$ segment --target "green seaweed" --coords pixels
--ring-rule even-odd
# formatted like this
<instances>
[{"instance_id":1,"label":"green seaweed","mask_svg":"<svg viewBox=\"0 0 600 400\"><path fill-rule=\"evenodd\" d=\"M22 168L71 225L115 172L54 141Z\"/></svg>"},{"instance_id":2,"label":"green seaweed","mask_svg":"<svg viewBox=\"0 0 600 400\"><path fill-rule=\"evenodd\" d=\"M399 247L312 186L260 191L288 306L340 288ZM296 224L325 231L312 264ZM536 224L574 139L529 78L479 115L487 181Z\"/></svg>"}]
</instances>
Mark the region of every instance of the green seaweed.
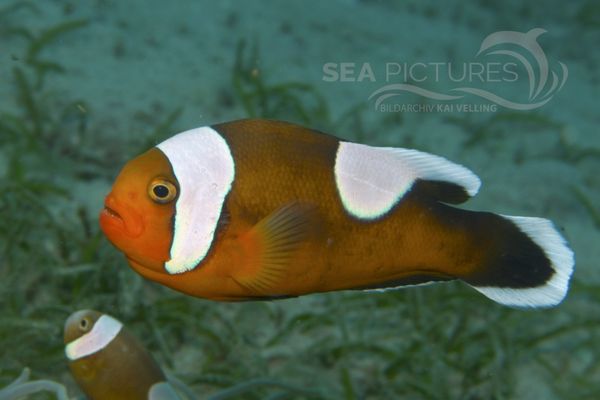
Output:
<instances>
[{"instance_id":1,"label":"green seaweed","mask_svg":"<svg viewBox=\"0 0 600 400\"><path fill-rule=\"evenodd\" d=\"M592 222L593 222L597 229L600 229L600 211L594 203L586 193L581 189L577 187L572 187L572 191L577 199L586 210L591 218Z\"/></svg>"},{"instance_id":2,"label":"green seaweed","mask_svg":"<svg viewBox=\"0 0 600 400\"><path fill-rule=\"evenodd\" d=\"M21 10L27 10L36 15L40 13L39 9L32 3L28 1L15 1L15 2L0 8L0 35L4 38L9 38L12 36L20 37L28 40L32 40L34 36L30 30L23 26L15 26L11 24L10 17L14 14Z\"/></svg>"},{"instance_id":3,"label":"green seaweed","mask_svg":"<svg viewBox=\"0 0 600 400\"><path fill-rule=\"evenodd\" d=\"M40 52L46 47L63 35L68 32L79 29L86 26L89 22L86 20L76 20L72 21L67 21L47 29L40 33L37 38L34 39L29 43L26 54L26 59L30 62L35 62L38 58Z\"/></svg>"},{"instance_id":4,"label":"green seaweed","mask_svg":"<svg viewBox=\"0 0 600 400\"><path fill-rule=\"evenodd\" d=\"M257 63L260 58L259 48L256 43L250 47L250 54L246 55L247 44L245 40L239 40L236 50L236 55L232 72L232 85L245 111L250 117L271 118L286 118L303 123L310 123L316 120L329 120L329 111L327 103L318 91L311 85L300 82L288 82L277 84L268 84L263 77L264 73Z\"/></svg>"},{"instance_id":5,"label":"green seaweed","mask_svg":"<svg viewBox=\"0 0 600 400\"><path fill-rule=\"evenodd\" d=\"M358 394L357 394L353 384L351 376L347 368L342 368L341 373L341 378L343 390L344 394L343 393L343 398L347 400L358 400L359 398Z\"/></svg>"},{"instance_id":6,"label":"green seaweed","mask_svg":"<svg viewBox=\"0 0 600 400\"><path fill-rule=\"evenodd\" d=\"M265 73L258 62L262 59L257 41L250 45L243 39L238 42L231 77L232 87L244 110L248 117L257 118L281 119L334 132L348 132L352 139L358 141L364 141L368 136L369 131L363 122L362 113L365 109L365 104L359 103L344 110L339 116L334 117L324 96L311 84L291 81L273 84L268 83L264 77Z\"/></svg>"},{"instance_id":7,"label":"green seaweed","mask_svg":"<svg viewBox=\"0 0 600 400\"><path fill-rule=\"evenodd\" d=\"M43 123L41 114L31 86L22 69L15 67L13 70L13 74L15 79L15 83L17 87L18 98L25 111L25 116L26 120L29 120L32 125L31 130L25 129L21 132L28 136L32 142L42 136L42 129Z\"/></svg>"},{"instance_id":8,"label":"green seaweed","mask_svg":"<svg viewBox=\"0 0 600 400\"><path fill-rule=\"evenodd\" d=\"M0 21L1 21L11 14L22 9L27 9L32 12L38 14L40 12L36 5L29 1L19 0L7 5L0 8Z\"/></svg>"},{"instance_id":9,"label":"green seaweed","mask_svg":"<svg viewBox=\"0 0 600 400\"><path fill-rule=\"evenodd\" d=\"M600 159L600 148L587 147L576 144L571 141L566 129L561 129L559 136L559 147L557 150L557 157L562 159L567 162L572 163L577 163L586 159Z\"/></svg>"},{"instance_id":10,"label":"green seaweed","mask_svg":"<svg viewBox=\"0 0 600 400\"><path fill-rule=\"evenodd\" d=\"M235 398L239 398L240 395L247 395L251 392L261 388L273 388L284 389L287 396L291 394L300 395L304 398L309 399L316 399L323 398L322 394L314 390L307 389L286 384L278 380L260 378L258 379L252 379L238 384L232 387L210 396L206 399L211 400L225 400Z\"/></svg>"},{"instance_id":11,"label":"green seaweed","mask_svg":"<svg viewBox=\"0 0 600 400\"><path fill-rule=\"evenodd\" d=\"M54 44L65 35L73 31L83 28L88 25L89 21L85 20L74 20L63 22L34 34L30 29L24 26L13 26L10 22L0 24L0 33L4 38L8 38L12 36L20 37L26 40L27 44L22 56L13 55L13 58L23 60L25 65L32 70L35 79L33 87L37 90L42 88L46 75L51 72L58 73L62 73L66 70L63 65L56 61L40 58L45 49ZM4 22L12 14L22 9L27 9L33 13L39 13L38 8L32 3L25 1L20 2L16 2L0 9L0 22Z\"/></svg>"},{"instance_id":12,"label":"green seaweed","mask_svg":"<svg viewBox=\"0 0 600 400\"><path fill-rule=\"evenodd\" d=\"M475 146L480 145L493 139L497 139L504 133L512 131L518 126L520 131L527 132L546 132L544 131L557 132L563 128L563 124L541 113L530 112L500 111L487 118L477 119L471 114L466 114L460 117L454 116L449 116L445 118L446 122L456 125L462 128L464 132L468 134L468 137L463 144L466 149Z\"/></svg>"},{"instance_id":13,"label":"green seaweed","mask_svg":"<svg viewBox=\"0 0 600 400\"><path fill-rule=\"evenodd\" d=\"M579 24L580 25L588 28L599 29L600 27L600 6L597 1L589 0L582 4L577 13L575 17Z\"/></svg>"},{"instance_id":14,"label":"green seaweed","mask_svg":"<svg viewBox=\"0 0 600 400\"><path fill-rule=\"evenodd\" d=\"M40 89L44 82L45 77L49 72L62 73L65 69L61 64L55 61L41 59L40 56L43 50L55 42L60 38L66 34L84 27L90 23L86 20L74 20L61 23L40 32L37 36L31 37L25 55L25 62L34 69L36 78L35 83L36 88Z\"/></svg>"},{"instance_id":15,"label":"green seaweed","mask_svg":"<svg viewBox=\"0 0 600 400\"><path fill-rule=\"evenodd\" d=\"M562 160L568 163L577 163L587 159L593 159L600 158L600 148L586 147L572 142L567 125L539 112L523 112L503 111L486 118L477 118L469 114L461 117L449 116L445 118L446 122L460 127L468 136L463 143L464 149L469 149L475 146L490 146L492 141L498 141L507 134L517 131L529 134L541 133L554 136L556 140L553 148L543 153L535 155L531 158L542 158Z\"/></svg>"}]
</instances>

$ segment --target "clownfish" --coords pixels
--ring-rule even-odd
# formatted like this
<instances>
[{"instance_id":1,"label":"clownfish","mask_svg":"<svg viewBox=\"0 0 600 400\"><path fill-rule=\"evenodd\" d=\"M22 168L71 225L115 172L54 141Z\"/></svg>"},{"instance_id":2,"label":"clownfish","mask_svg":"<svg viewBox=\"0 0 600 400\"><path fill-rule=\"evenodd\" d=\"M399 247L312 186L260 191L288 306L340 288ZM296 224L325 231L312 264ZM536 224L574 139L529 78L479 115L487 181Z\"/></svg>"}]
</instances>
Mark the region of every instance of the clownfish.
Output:
<instances>
[{"instance_id":1,"label":"clownfish","mask_svg":"<svg viewBox=\"0 0 600 400\"><path fill-rule=\"evenodd\" d=\"M130 266L144 277L192 296L226 301L287 298L311 293L350 289L382 290L432 282L460 279L496 302L515 307L540 307L557 305L565 297L574 264L574 254L550 220L532 217L505 216L486 212L470 211L454 207L479 192L480 180L473 172L442 157L410 149L375 147L344 141L318 131L284 122L258 119L236 121L189 130L168 139L124 165L107 197L100 218L101 228L111 242L124 253Z\"/></svg>"},{"instance_id":2,"label":"clownfish","mask_svg":"<svg viewBox=\"0 0 600 400\"><path fill-rule=\"evenodd\" d=\"M93 310L81 310L70 315L65 324L64 333L65 353L69 363L70 370L78 385L90 400L181 400L166 378L159 366L133 334L123 327L122 323L110 316Z\"/></svg>"}]
</instances>

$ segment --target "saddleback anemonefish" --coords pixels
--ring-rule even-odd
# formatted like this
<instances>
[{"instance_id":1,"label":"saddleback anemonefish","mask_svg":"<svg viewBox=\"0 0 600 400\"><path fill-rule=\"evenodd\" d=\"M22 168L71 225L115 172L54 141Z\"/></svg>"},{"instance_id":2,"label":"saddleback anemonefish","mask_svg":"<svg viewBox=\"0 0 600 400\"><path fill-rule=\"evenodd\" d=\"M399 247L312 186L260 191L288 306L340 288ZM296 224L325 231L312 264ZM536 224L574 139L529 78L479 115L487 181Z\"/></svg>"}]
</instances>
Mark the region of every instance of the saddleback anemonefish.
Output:
<instances>
[{"instance_id":1,"label":"saddleback anemonefish","mask_svg":"<svg viewBox=\"0 0 600 400\"><path fill-rule=\"evenodd\" d=\"M574 263L573 253L550 221L542 218L508 216L460 209L449 205L462 203L477 193L481 181L468 169L435 155L409 149L373 147L345 141L301 126L270 120L244 120L193 129L173 136L125 165L106 200L99 222L108 239L125 254L131 267L143 276L189 295L218 300L274 299L344 289L385 289L430 282L460 279L497 302L512 306L535 307L556 305L565 297Z\"/></svg>"},{"instance_id":2,"label":"saddleback anemonefish","mask_svg":"<svg viewBox=\"0 0 600 400\"><path fill-rule=\"evenodd\" d=\"M177 400L181 399L167 379L158 365L136 337L125 328L119 321L108 315L92 310L81 310L72 314L66 321L64 331L65 352L71 373L82 390L90 400Z\"/></svg>"}]
</instances>

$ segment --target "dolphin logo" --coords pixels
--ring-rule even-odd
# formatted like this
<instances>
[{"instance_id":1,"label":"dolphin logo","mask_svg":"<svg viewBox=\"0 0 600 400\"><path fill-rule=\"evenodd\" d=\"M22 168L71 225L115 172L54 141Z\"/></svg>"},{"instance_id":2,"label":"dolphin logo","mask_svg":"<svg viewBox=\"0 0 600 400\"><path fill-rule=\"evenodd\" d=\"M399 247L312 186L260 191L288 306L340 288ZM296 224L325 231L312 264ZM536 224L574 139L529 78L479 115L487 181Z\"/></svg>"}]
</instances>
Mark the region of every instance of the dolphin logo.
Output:
<instances>
[{"instance_id":1,"label":"dolphin logo","mask_svg":"<svg viewBox=\"0 0 600 400\"><path fill-rule=\"evenodd\" d=\"M435 100L447 101L463 98L468 94L477 96L504 107L517 110L529 110L541 107L553 98L554 94L562 89L568 77L568 67L563 63L559 61L560 70L559 74L550 69L546 54L538 42L538 37L547 31L541 28L535 28L525 33L514 31L498 31L487 36L482 42L476 57L499 55L510 57L516 60L526 71L529 83L529 91L528 102L522 103L512 101L487 90L473 87L459 87L449 90L454 94L446 94L432 91L410 84L389 84L378 89L370 95L369 100L375 99L376 110L387 99L408 92L414 93ZM519 48L521 52L510 48ZM530 60L535 61L533 66Z\"/></svg>"}]
</instances>

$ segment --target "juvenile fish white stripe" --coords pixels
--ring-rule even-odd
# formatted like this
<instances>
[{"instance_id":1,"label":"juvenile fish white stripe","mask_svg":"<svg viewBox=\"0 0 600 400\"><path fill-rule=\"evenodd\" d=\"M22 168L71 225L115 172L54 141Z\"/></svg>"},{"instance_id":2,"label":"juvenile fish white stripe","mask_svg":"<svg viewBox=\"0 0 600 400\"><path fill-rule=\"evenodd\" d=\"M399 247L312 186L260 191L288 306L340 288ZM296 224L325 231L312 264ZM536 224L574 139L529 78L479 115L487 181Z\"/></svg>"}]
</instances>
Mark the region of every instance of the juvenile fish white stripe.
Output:
<instances>
[{"instance_id":1,"label":"juvenile fish white stripe","mask_svg":"<svg viewBox=\"0 0 600 400\"><path fill-rule=\"evenodd\" d=\"M91 331L85 334L66 345L65 350L66 355L69 360L76 360L93 354L105 348L119 333L123 325L118 320L106 315L102 315L96 322Z\"/></svg>"},{"instance_id":2,"label":"juvenile fish white stripe","mask_svg":"<svg viewBox=\"0 0 600 400\"><path fill-rule=\"evenodd\" d=\"M561 302L566 295L570 278L574 268L574 253L567 245L566 241L555 228L552 222L546 219L533 217L502 216L511 221L540 247L550 261L554 274L548 282L538 287L521 289L511 288L479 287L474 288L491 299L505 305L519 307L546 307L553 306Z\"/></svg>"},{"instance_id":3,"label":"juvenile fish white stripe","mask_svg":"<svg viewBox=\"0 0 600 400\"><path fill-rule=\"evenodd\" d=\"M171 275L194 269L206 256L213 240L225 198L229 192L234 178L234 161L227 143L219 133L210 127L201 127L181 133L168 139L157 146L166 156L170 162L175 176L179 183L179 196L175 205L176 210L172 245L170 251L170 260L165 263L165 268Z\"/></svg>"},{"instance_id":4,"label":"juvenile fish white stripe","mask_svg":"<svg viewBox=\"0 0 600 400\"><path fill-rule=\"evenodd\" d=\"M388 212L406 193L417 179L434 180L450 182L462 186L470 196L476 195L481 183L477 176L465 167L451 162L442 157L410 149L375 147L354 143L340 142L336 156L335 169L335 178L338 191L344 207L350 214L362 219L374 219Z\"/></svg>"},{"instance_id":5,"label":"juvenile fish white stripe","mask_svg":"<svg viewBox=\"0 0 600 400\"><path fill-rule=\"evenodd\" d=\"M180 400L181 398L175 391L170 383L166 382L160 382L152 385L149 391L148 396L148 400Z\"/></svg>"}]
</instances>

